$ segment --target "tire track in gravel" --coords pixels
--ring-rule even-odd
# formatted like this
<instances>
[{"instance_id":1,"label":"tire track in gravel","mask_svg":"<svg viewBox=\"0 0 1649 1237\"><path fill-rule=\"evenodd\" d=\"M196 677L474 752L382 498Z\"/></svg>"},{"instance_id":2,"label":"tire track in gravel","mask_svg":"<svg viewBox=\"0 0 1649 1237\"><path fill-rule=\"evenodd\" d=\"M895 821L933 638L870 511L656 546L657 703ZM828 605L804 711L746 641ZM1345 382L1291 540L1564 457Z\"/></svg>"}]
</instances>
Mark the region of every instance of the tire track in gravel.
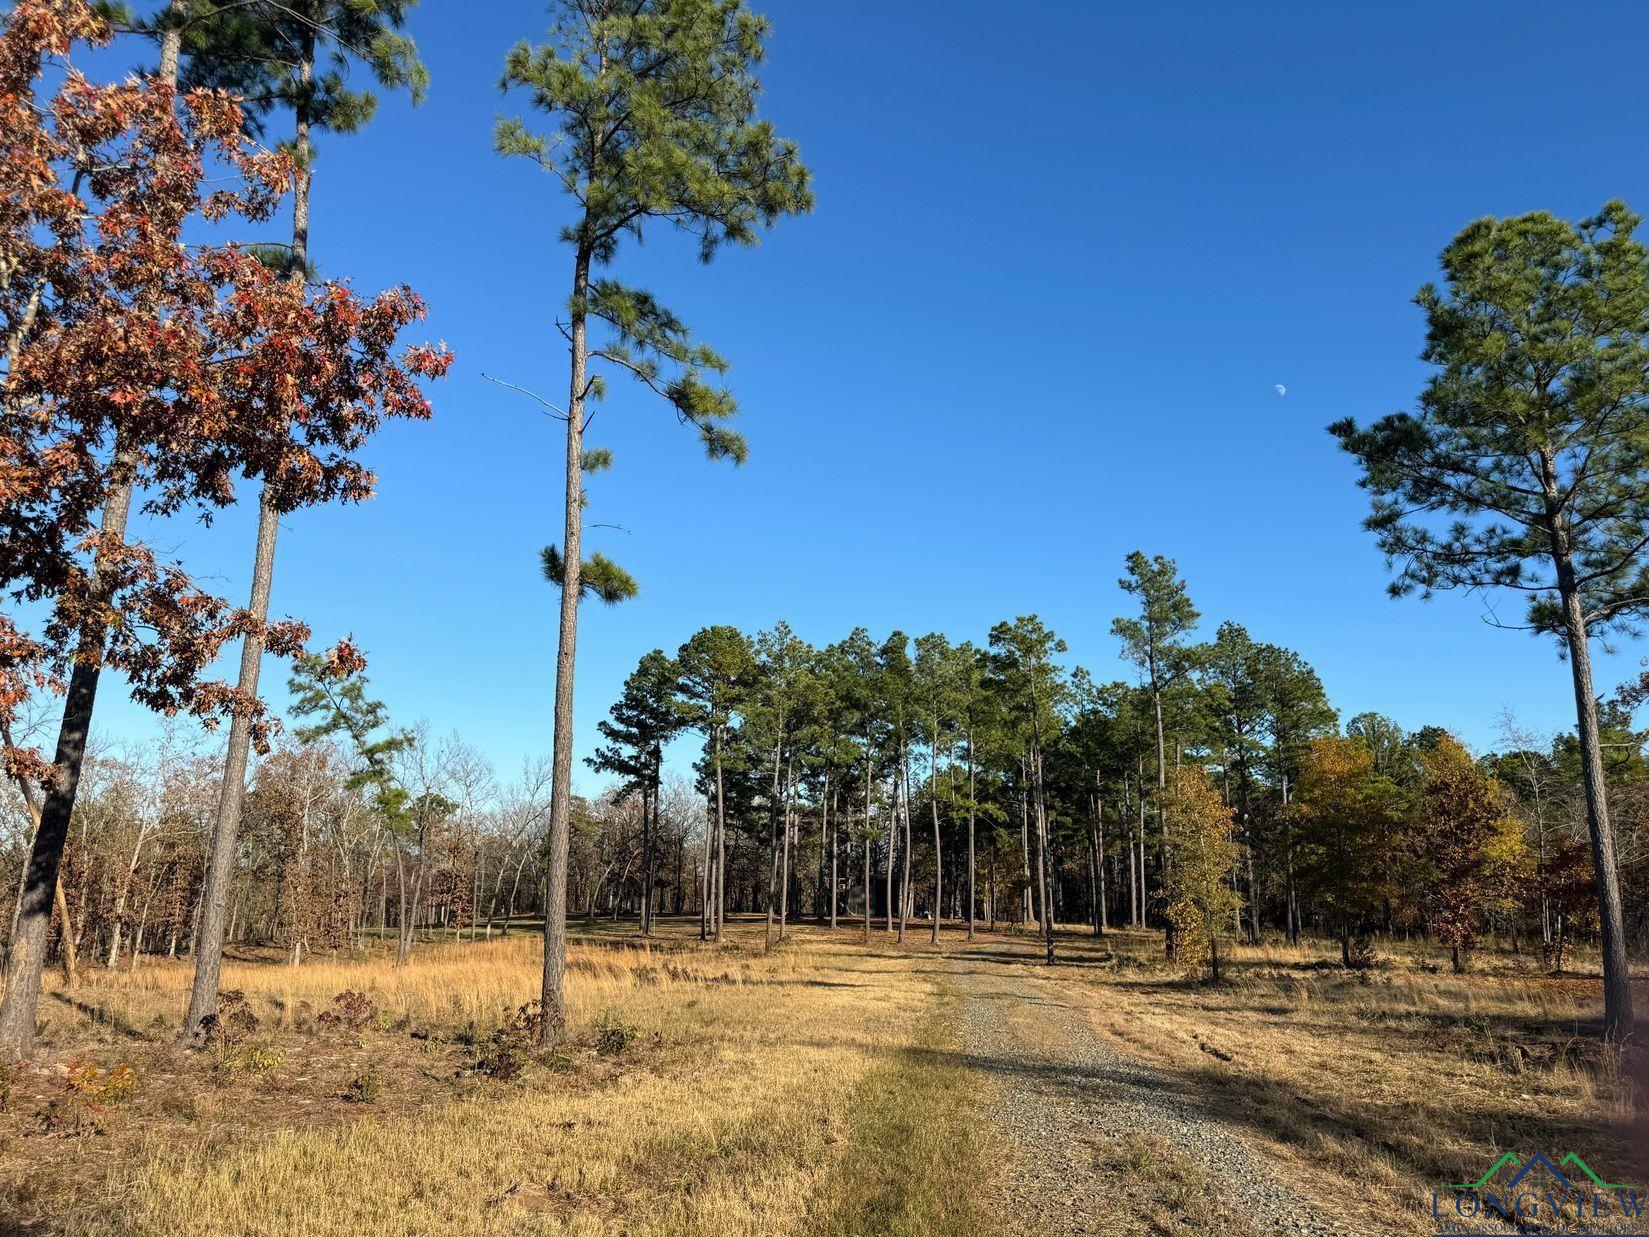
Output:
<instances>
[{"instance_id":1,"label":"tire track in gravel","mask_svg":"<svg viewBox=\"0 0 1649 1237\"><path fill-rule=\"evenodd\" d=\"M1339 1230L1278 1177L1233 1128L1202 1111L1172 1088L1160 1072L1119 1052L1095 1034L1082 1012L1060 1001L1056 985L1029 979L1003 960L955 959L953 983L961 998L958 1016L962 1045L969 1067L987 1074L995 1084L991 1122L1012 1141L1003 1214L1023 1232L1054 1235L1144 1232L1120 1170L1098 1158L1112 1145L1136 1136L1160 1139L1200 1169L1216 1194L1218 1215L1203 1232L1328 1236Z\"/></svg>"}]
</instances>

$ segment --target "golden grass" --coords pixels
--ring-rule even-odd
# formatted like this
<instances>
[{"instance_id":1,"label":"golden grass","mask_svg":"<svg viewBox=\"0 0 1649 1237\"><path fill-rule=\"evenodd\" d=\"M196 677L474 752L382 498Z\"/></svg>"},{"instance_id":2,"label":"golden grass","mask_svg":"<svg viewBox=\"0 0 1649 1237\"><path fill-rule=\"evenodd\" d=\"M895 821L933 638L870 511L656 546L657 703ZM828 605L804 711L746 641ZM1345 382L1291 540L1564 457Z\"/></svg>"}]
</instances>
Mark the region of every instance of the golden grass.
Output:
<instances>
[{"instance_id":1,"label":"golden grass","mask_svg":"<svg viewBox=\"0 0 1649 1237\"><path fill-rule=\"evenodd\" d=\"M295 967L275 960L227 961L220 986L243 992L258 1015L280 1028L292 1027L306 1001L317 1013L345 989L365 993L383 1015L397 1022L491 1028L538 994L543 942L536 935L518 934L490 942L434 944L416 950L405 966L395 967L386 954L308 960ZM652 942L616 934L573 945L569 952L568 1013L576 1024L633 987L743 983L753 972L753 957L739 950L694 952L680 939ZM92 971L72 995L87 1016L118 1025L149 1027L158 1018L181 1020L193 972L187 961L158 961L131 972ZM48 984L48 993L66 997L59 982Z\"/></svg>"},{"instance_id":2,"label":"golden grass","mask_svg":"<svg viewBox=\"0 0 1649 1237\"><path fill-rule=\"evenodd\" d=\"M1333 943L1236 949L1225 984L1210 986L1160 961L1161 936L1125 932L1076 946L1086 964L1072 967L1062 990L1087 1010L1094 1026L1163 1070L1171 1086L1269 1152L1319 1199L1349 1198L1344 1183L1355 1180L1358 1196L1376 1200L1370 1214L1340 1216L1345 1231L1435 1232L1425 1213L1432 1190L1444 1182L1475 1179L1502 1151L1574 1151L1632 1181L1649 1177L1649 1164L1633 1128L1644 1102L1625 1062L1596 1038L1600 1001L1595 980L1539 976L1530 959L1486 955L1474 972L1455 976L1424 950L1386 945L1379 968L1355 974L1340 968Z\"/></svg>"},{"instance_id":3,"label":"golden grass","mask_svg":"<svg viewBox=\"0 0 1649 1237\"><path fill-rule=\"evenodd\" d=\"M1575 1151L1617 1180L1649 1177L1630 1128L1644 1110L1622 1061L1597 1042L1597 980L1539 976L1531 960L1485 953L1476 972L1456 977L1425 950L1387 946L1382 967L1354 975L1339 967L1333 943L1235 949L1226 984L1209 987L1162 963L1157 934L1063 935L1055 971L1034 965L1035 940L982 936L989 963L945 959L963 943L953 936L941 950L801 927L772 955L760 951L760 925L737 925L726 946L700 945L692 925L671 924L650 944L627 926L582 928L569 957L573 1045L507 1081L477 1071L487 1038L537 991L539 940L529 933L483 943L425 943L402 969L385 952L302 963L243 956L227 966L224 987L244 991L261 1027L222 1057L184 1052L172 1040L191 976L186 963L147 963L135 973L93 972L74 993L48 988L40 1068L15 1075L0 1112L0 1220L53 1232L96 1234L622 1233L965 1234L1001 1231L994 1177L1009 1148L979 1120L990 1086L958 1056L947 970L979 964L1083 1011L1094 1029L1155 1066L1179 1097L1248 1139L1281 1176L1345 1233L1429 1233L1423 1206L1437 1183L1472 1179L1503 1150ZM1124 1201L1117 1222L1184 1232L1242 1232L1220 1184L1166 1145L1129 1139L1086 1148L1095 1178ZM62 1120L65 1062L134 1065L139 1093L91 1122ZM314 1017L345 989L367 994L375 1013L358 1035L318 1025ZM590 1025L600 1015L636 1029L636 1045L615 1057L596 1053Z\"/></svg>"},{"instance_id":4,"label":"golden grass","mask_svg":"<svg viewBox=\"0 0 1649 1237\"><path fill-rule=\"evenodd\" d=\"M854 938L800 930L774 955L761 955L745 932L729 947L699 947L685 928L655 947L614 935L574 947L568 990L576 1035L601 1011L638 1031L637 1047L614 1060L581 1045L512 1081L450 1075L473 1051L449 1038L477 1039L534 994L541 953L530 938L426 948L399 970L381 960L235 964L224 982L243 991L265 1024L273 1068L215 1073L199 1059L154 1062L148 1080L187 1095L114 1114L105 1140L121 1147L113 1163L90 1137L56 1144L91 1175L67 1198L63 1182L32 1201L56 1232L161 1234L407 1234L968 1233L987 1229L983 1197L989 1176L970 1164L967 1125L976 1085L952 1059L925 1051L951 1035L946 994L906 956L865 953ZM130 1029L181 1009L188 968L159 965L131 974L101 976L74 995L104 1034L97 1056L126 1051ZM318 1010L346 987L369 995L377 1020L354 1041L295 1030L301 1001ZM377 1067L390 1079L380 1104L348 1106L337 1097L338 1078ZM54 1011L49 1041L83 1052L88 1014Z\"/></svg>"}]
</instances>

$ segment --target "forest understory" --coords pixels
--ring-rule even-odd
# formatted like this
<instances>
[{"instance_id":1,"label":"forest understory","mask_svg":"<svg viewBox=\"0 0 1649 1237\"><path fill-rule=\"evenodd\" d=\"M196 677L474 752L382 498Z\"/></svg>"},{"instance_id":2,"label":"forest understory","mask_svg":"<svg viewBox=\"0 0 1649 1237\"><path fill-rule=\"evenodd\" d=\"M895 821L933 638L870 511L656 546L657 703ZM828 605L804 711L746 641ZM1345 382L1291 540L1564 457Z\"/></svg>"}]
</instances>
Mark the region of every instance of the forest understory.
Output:
<instances>
[{"instance_id":1,"label":"forest understory","mask_svg":"<svg viewBox=\"0 0 1649 1237\"><path fill-rule=\"evenodd\" d=\"M722 945L700 943L696 921L660 919L649 942L630 924L597 924L575 934L569 983L574 1035L560 1052L539 1052L532 1023L541 945L528 924L488 942L430 942L397 968L393 948L291 964L272 952L236 951L225 974L230 997L207 1050L187 1051L174 1038L190 970L176 961L87 975L73 991L49 987L37 1061L8 1074L0 1114L0 1233L998 1233L1434 1233L1428 1210L1438 1183L1472 1180L1503 1151L1562 1148L1622 1179L1644 1178L1641 1085L1639 1063L1602 1046L1596 959L1578 958L1576 975L1552 979L1530 957L1486 949L1464 976L1420 947L1385 941L1371 971L1340 968L1337 942L1239 947L1218 986L1164 963L1156 934L1060 932L1060 964L1042 967L1034 933L943 931L940 946L801 924L765 953L760 920L733 922Z\"/></svg>"}]
</instances>

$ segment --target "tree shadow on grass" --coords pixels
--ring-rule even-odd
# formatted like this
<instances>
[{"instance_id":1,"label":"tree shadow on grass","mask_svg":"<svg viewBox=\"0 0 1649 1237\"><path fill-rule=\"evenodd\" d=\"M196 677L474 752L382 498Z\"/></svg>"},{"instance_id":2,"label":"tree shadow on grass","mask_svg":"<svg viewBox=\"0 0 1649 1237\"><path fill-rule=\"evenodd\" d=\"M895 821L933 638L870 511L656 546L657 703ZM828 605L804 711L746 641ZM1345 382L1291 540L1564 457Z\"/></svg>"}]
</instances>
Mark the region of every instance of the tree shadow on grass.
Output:
<instances>
[{"instance_id":1,"label":"tree shadow on grass","mask_svg":"<svg viewBox=\"0 0 1649 1237\"><path fill-rule=\"evenodd\" d=\"M155 1037L145 1032L119 1016L109 1013L107 1009L72 997L60 991L52 991L48 994L60 1004L88 1018L94 1025L107 1027L123 1038L147 1043L155 1041Z\"/></svg>"}]
</instances>

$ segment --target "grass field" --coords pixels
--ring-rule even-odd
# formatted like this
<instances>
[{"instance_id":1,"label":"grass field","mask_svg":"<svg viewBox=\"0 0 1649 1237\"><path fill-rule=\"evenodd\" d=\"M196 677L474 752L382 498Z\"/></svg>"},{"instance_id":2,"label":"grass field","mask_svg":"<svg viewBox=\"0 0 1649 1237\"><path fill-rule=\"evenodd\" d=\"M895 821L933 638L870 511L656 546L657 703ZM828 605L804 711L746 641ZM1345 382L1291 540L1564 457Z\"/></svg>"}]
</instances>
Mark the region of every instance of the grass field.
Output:
<instances>
[{"instance_id":1,"label":"grass field","mask_svg":"<svg viewBox=\"0 0 1649 1237\"><path fill-rule=\"evenodd\" d=\"M1472 1179L1502 1150L1576 1152L1620 1178L1648 1178L1631 1065L1597 1045L1595 980L1541 978L1527 960L1498 955L1469 976L1450 976L1422 951L1393 950L1375 972L1353 976L1332 963L1331 948L1238 950L1228 983L1211 988L1161 964L1159 937L1117 933L1100 942L1071 931L1054 971L1015 961L1013 936L897 948L885 935L797 927L779 950L763 955L758 925L736 925L725 945L700 945L693 924L665 923L651 944L623 924L582 930L571 955L572 1045L540 1058L511 1021L535 993L540 949L531 932L483 943L427 943L399 970L383 955L302 964L244 955L224 975L253 1018L208 1052L187 1053L172 1041L190 977L186 963L152 962L133 973L92 973L73 993L49 989L40 1060L8 1077L0 1120L0 1232L147 1233L982 1233L1014 1228L1000 1201L1005 1135L980 1118L1001 1080L971 1067L957 1048L955 966L998 966L1079 1011L1096 1034L1156 1068L1202 1111L1237 1130L1308 1198L1344 1198L1346 1183L1398 1203L1406 1225L1436 1183ZM1221 1188L1174 1161L1182 1205L1154 1211L1153 1231L1220 1231L1200 1198ZM1106 1148L1120 1190L1148 1166L1138 1146Z\"/></svg>"}]
</instances>

